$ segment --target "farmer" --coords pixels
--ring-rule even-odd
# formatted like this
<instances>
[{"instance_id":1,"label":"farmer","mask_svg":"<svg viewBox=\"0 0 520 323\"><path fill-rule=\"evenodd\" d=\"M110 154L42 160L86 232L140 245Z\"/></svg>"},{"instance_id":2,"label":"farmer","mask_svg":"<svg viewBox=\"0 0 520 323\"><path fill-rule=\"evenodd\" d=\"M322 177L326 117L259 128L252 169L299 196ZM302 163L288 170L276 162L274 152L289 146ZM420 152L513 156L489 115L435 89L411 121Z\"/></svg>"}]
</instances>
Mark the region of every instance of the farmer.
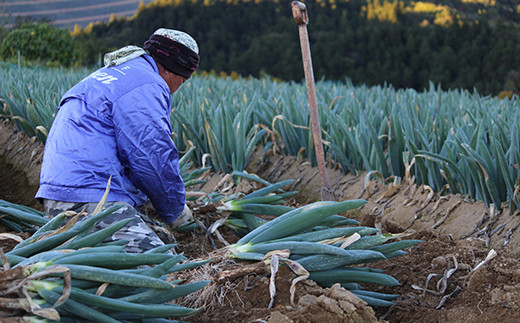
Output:
<instances>
[{"instance_id":1,"label":"farmer","mask_svg":"<svg viewBox=\"0 0 520 323\"><path fill-rule=\"evenodd\" d=\"M165 244L149 226L153 223L140 209L149 198L158 215L170 229L186 222L193 217L186 205L185 190L179 167L179 154L171 138L170 111L171 96L191 75L199 65L198 45L192 37L181 31L161 28L154 32L141 48L136 46L127 46L104 56L105 66L89 75L65 93L60 102L58 111L46 141L39 186L35 197L43 203L46 212L50 218L66 210L81 211L85 209L90 215L101 199L111 178L111 183L105 208L115 204L124 204L124 206L98 223L94 230L100 230L117 221L132 217L132 221L108 240L129 240L126 250L130 252L142 252Z\"/></svg>"}]
</instances>

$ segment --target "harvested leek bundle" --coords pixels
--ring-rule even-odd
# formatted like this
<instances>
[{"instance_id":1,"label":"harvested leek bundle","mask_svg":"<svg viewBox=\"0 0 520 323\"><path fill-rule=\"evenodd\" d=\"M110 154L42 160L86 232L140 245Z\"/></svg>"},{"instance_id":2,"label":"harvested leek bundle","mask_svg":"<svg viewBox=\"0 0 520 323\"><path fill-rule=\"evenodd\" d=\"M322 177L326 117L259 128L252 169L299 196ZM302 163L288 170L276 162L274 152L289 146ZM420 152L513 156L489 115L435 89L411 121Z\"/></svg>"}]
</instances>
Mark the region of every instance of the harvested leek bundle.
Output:
<instances>
[{"instance_id":1,"label":"harvested leek bundle","mask_svg":"<svg viewBox=\"0 0 520 323\"><path fill-rule=\"evenodd\" d=\"M371 305L380 306L392 306L391 300L399 296L379 293L363 290L360 284L398 285L400 283L392 277L372 268L363 268L356 266L407 254L402 250L422 242L418 240L404 240L387 243L404 235L382 234L375 228L358 226L359 222L338 214L358 208L365 204L366 200L349 200L341 202L317 202L298 208L289 207L279 204L287 197L292 196L293 192L285 192L282 188L290 184L292 179L272 184L249 174L236 172L232 174L262 183L266 186L247 195L235 194L229 196L213 195L212 203L216 204L215 210L227 214L224 224L240 237L240 241L226 248L232 258L248 261L263 261L271 255L276 254L281 250L290 252L287 260L303 267L309 277L323 287L328 287L338 282ZM193 229L199 225L193 223L178 230ZM267 220L257 215L275 216L274 220Z\"/></svg>"},{"instance_id":2,"label":"harvested leek bundle","mask_svg":"<svg viewBox=\"0 0 520 323\"><path fill-rule=\"evenodd\" d=\"M103 243L107 236L120 229L128 220L123 220L113 224L106 229L92 233L88 232L95 223L118 209L121 205L114 205L104 211L89 217L84 221L59 228L66 218L66 213L62 213L48 222L33 235L2 256L3 269L0 273L0 308L7 308L13 311L6 319L22 318L27 321L80 321L117 322L121 320L139 322L149 319L155 319L187 316L197 312L201 309L189 308L169 303L173 300L203 288L209 281L201 281L185 284L180 281L167 281L168 274L200 266L208 261L185 262L186 258L181 254L172 254L173 244L158 247L141 254L124 252L126 241Z\"/></svg>"},{"instance_id":3,"label":"harvested leek bundle","mask_svg":"<svg viewBox=\"0 0 520 323\"><path fill-rule=\"evenodd\" d=\"M45 213L36 210L29 207L16 204L0 199L0 224L16 232L35 232L37 227L44 225L47 221L45 217Z\"/></svg>"},{"instance_id":4,"label":"harvested leek bundle","mask_svg":"<svg viewBox=\"0 0 520 323\"><path fill-rule=\"evenodd\" d=\"M228 247L229 252L231 257L243 260L270 261L270 257L277 254L290 265L291 269L296 268L299 275L303 275L324 287L329 287L336 283L340 283L344 287L351 291L370 305L381 306L392 306L391 300L399 296L367 291L363 290L360 284L377 284L393 286L400 284L396 279L375 269L355 266L361 264L370 263L405 254L404 249L420 243L420 240L403 240L385 244L389 240L399 238L404 235L380 234L378 229L358 226L340 226L332 227L326 224L328 219L346 211L358 208L367 202L363 200L348 200L341 202L318 202L294 209L262 225L245 235L236 243Z\"/></svg>"}]
</instances>

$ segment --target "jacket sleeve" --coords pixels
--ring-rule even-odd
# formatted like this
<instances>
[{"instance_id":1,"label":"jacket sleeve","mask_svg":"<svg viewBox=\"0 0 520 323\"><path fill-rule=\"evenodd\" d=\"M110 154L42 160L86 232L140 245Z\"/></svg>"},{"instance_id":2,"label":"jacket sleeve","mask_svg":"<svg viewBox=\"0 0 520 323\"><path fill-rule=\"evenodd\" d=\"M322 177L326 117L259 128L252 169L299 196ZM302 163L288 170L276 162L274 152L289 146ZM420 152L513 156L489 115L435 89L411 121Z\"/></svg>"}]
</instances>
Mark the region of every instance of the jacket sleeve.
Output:
<instances>
[{"instance_id":1,"label":"jacket sleeve","mask_svg":"<svg viewBox=\"0 0 520 323\"><path fill-rule=\"evenodd\" d=\"M179 158L178 151L171 138L170 111L170 96L168 90L162 88L157 84L146 84L123 95L112 107L112 115L115 128L116 141L119 157L133 184L148 196L159 216L167 223L173 222L182 211L185 203L185 190L179 167Z\"/></svg>"}]
</instances>

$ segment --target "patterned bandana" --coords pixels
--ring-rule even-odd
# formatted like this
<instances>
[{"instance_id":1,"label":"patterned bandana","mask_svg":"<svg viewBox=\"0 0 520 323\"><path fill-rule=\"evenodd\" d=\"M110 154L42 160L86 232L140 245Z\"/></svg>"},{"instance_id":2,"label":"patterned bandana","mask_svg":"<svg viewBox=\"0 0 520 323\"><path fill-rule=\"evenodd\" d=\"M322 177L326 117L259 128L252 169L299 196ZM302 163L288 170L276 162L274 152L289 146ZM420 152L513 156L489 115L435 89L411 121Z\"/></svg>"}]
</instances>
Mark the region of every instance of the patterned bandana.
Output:
<instances>
[{"instance_id":1,"label":"patterned bandana","mask_svg":"<svg viewBox=\"0 0 520 323\"><path fill-rule=\"evenodd\" d=\"M186 33L176 30L161 28L154 32L144 44L144 49L133 45L127 46L113 52L105 54L104 59L104 67L117 66L142 55L147 54L152 56L169 71L178 75L189 78L199 65L200 59L198 46L195 40Z\"/></svg>"},{"instance_id":2,"label":"patterned bandana","mask_svg":"<svg viewBox=\"0 0 520 323\"><path fill-rule=\"evenodd\" d=\"M182 44L190 49L197 54L199 54L199 50L198 46L196 42L191 36L184 32L176 30L161 28L154 32L154 35L160 35Z\"/></svg>"},{"instance_id":3,"label":"patterned bandana","mask_svg":"<svg viewBox=\"0 0 520 323\"><path fill-rule=\"evenodd\" d=\"M184 77L189 78L199 65L200 59L198 52L198 47L195 41L187 34L179 31L163 29L158 29L144 44L143 48L162 65L169 71L173 73Z\"/></svg>"}]
</instances>

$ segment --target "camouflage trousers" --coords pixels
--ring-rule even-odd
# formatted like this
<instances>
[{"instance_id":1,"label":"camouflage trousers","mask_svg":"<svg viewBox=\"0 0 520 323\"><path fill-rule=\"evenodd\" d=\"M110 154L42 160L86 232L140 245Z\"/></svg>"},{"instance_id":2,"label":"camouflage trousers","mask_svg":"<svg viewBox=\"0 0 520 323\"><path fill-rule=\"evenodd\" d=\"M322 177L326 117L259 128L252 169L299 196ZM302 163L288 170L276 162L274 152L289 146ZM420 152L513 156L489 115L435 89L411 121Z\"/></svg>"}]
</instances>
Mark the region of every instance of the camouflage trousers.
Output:
<instances>
[{"instance_id":1,"label":"camouflage trousers","mask_svg":"<svg viewBox=\"0 0 520 323\"><path fill-rule=\"evenodd\" d=\"M110 237L105 240L105 242L120 240L127 240L128 242L125 248L126 252L141 253L156 247L164 245L164 243L150 227L153 223L146 215L140 212L129 204L121 202L106 202L103 210L116 204L123 204L123 206L97 223L93 229L93 232L103 229L118 221L129 218L134 218L134 220L129 222L126 226L119 230ZM43 203L45 211L48 215L48 218L52 218L65 211L86 212L86 214L91 214L99 203L75 203L50 200L45 199ZM78 220L81 221L82 217Z\"/></svg>"}]
</instances>

